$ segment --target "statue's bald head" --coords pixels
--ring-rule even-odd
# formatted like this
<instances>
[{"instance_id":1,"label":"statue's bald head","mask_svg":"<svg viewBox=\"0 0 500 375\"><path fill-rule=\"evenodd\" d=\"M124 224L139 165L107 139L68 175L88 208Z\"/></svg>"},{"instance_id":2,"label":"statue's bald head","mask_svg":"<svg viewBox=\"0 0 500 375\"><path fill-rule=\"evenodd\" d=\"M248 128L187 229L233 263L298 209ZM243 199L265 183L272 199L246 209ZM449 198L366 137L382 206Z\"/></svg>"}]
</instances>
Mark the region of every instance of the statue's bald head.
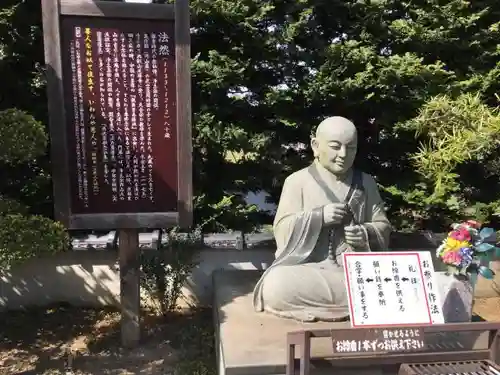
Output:
<instances>
[{"instance_id":1,"label":"statue's bald head","mask_svg":"<svg viewBox=\"0 0 500 375\"><path fill-rule=\"evenodd\" d=\"M353 141L357 142L357 131L355 125L349 120L343 117L337 116L329 117L322 121L318 126L316 132L316 138L325 138L337 140L347 144Z\"/></svg>"},{"instance_id":2,"label":"statue's bald head","mask_svg":"<svg viewBox=\"0 0 500 375\"><path fill-rule=\"evenodd\" d=\"M315 157L326 169L335 174L342 174L346 172L352 167L357 150L357 131L355 125L347 119L339 116L334 116L323 120L319 125L316 131L315 137L312 138L311 144Z\"/></svg>"}]
</instances>

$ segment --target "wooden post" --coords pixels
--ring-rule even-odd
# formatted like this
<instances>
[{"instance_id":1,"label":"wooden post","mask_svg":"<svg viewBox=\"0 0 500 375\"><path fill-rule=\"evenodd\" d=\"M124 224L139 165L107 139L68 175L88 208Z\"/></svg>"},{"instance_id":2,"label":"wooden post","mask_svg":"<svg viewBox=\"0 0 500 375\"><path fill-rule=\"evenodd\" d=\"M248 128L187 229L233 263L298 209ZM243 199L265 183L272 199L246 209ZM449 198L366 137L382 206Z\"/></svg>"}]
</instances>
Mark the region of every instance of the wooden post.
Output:
<instances>
[{"instance_id":1,"label":"wooden post","mask_svg":"<svg viewBox=\"0 0 500 375\"><path fill-rule=\"evenodd\" d=\"M121 316L121 329L122 345L130 348L136 346L140 339L140 275L139 244L139 234L137 229L121 229L119 232L119 254L120 276L120 294Z\"/></svg>"}]
</instances>

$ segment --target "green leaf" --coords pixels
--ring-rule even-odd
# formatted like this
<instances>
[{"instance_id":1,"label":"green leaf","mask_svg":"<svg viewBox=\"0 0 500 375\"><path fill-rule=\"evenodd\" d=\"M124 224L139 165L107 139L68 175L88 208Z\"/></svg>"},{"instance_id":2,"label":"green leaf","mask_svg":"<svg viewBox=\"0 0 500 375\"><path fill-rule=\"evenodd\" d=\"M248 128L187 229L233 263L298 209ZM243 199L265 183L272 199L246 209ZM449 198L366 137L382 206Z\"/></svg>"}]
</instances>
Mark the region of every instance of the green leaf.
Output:
<instances>
[{"instance_id":1,"label":"green leaf","mask_svg":"<svg viewBox=\"0 0 500 375\"><path fill-rule=\"evenodd\" d=\"M489 262L492 261L494 257L493 258L494 253L491 251L487 251L489 252L483 252L477 255L485 262Z\"/></svg>"},{"instance_id":2,"label":"green leaf","mask_svg":"<svg viewBox=\"0 0 500 375\"><path fill-rule=\"evenodd\" d=\"M489 240L496 240L496 232L491 228L484 228L480 231L479 235L485 242L489 242Z\"/></svg>"},{"instance_id":3,"label":"green leaf","mask_svg":"<svg viewBox=\"0 0 500 375\"><path fill-rule=\"evenodd\" d=\"M479 252L486 252L494 249L495 247L494 245L487 243L481 243L481 244L477 246L476 245L474 249Z\"/></svg>"},{"instance_id":4,"label":"green leaf","mask_svg":"<svg viewBox=\"0 0 500 375\"><path fill-rule=\"evenodd\" d=\"M484 266L480 266L482 267L479 267L479 274L485 278L490 280L494 278L495 273L490 269Z\"/></svg>"}]
</instances>

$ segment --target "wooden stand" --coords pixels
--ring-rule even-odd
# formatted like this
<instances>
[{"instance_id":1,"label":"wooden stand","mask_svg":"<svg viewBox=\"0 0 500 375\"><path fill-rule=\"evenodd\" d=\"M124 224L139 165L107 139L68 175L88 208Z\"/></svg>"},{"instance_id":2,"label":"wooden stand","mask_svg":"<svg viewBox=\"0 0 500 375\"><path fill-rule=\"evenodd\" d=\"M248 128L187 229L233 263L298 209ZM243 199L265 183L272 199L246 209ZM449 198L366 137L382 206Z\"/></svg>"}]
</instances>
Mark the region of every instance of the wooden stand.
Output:
<instances>
[{"instance_id":1,"label":"wooden stand","mask_svg":"<svg viewBox=\"0 0 500 375\"><path fill-rule=\"evenodd\" d=\"M377 366L399 366L405 363L409 364L447 362L475 362L477 368L478 362L488 360L497 365L500 360L500 322L475 322L473 323L453 323L403 327L359 328L315 329L291 332L287 333L287 375L309 375L312 366L323 367L327 366L334 369L357 368L371 368ZM352 342L357 342L360 338L373 336L373 330L381 331L386 330L409 331L417 328L424 333L418 335L424 339L433 334L459 333L466 332L480 334L488 331L488 348L477 349L473 346L464 348L463 342L439 342L440 348L431 347L426 344L425 351L420 348L418 352L398 351L392 351L384 348L378 349L374 352L367 352L363 350L355 352L334 353L328 358L311 358L311 339L331 337L332 342L340 340ZM301 347L298 361L296 358L297 347ZM433 374L433 372L425 372L425 374ZM446 343L446 347L440 346ZM412 374L410 371L405 374Z\"/></svg>"},{"instance_id":2,"label":"wooden stand","mask_svg":"<svg viewBox=\"0 0 500 375\"><path fill-rule=\"evenodd\" d=\"M122 346L130 348L136 346L140 339L140 270L139 247L139 234L137 229L122 229L117 232L119 232L119 254L120 276L120 291L121 319L121 328Z\"/></svg>"}]
</instances>

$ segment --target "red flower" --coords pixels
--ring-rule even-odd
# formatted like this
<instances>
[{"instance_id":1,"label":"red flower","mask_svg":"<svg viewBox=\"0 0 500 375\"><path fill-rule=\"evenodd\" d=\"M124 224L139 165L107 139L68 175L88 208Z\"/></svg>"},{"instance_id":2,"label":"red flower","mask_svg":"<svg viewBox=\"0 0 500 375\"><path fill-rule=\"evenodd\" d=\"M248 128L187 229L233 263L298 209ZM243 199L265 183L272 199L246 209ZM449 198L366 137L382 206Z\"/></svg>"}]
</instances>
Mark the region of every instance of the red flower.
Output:
<instances>
[{"instance_id":1,"label":"red flower","mask_svg":"<svg viewBox=\"0 0 500 375\"><path fill-rule=\"evenodd\" d=\"M459 227L450 233L450 237L456 240L461 241L469 241L471 240L471 236L469 232L466 228L462 227Z\"/></svg>"},{"instance_id":2,"label":"red flower","mask_svg":"<svg viewBox=\"0 0 500 375\"><path fill-rule=\"evenodd\" d=\"M466 224L473 228L477 229L481 228L481 223L475 220L468 220L467 219Z\"/></svg>"}]
</instances>

